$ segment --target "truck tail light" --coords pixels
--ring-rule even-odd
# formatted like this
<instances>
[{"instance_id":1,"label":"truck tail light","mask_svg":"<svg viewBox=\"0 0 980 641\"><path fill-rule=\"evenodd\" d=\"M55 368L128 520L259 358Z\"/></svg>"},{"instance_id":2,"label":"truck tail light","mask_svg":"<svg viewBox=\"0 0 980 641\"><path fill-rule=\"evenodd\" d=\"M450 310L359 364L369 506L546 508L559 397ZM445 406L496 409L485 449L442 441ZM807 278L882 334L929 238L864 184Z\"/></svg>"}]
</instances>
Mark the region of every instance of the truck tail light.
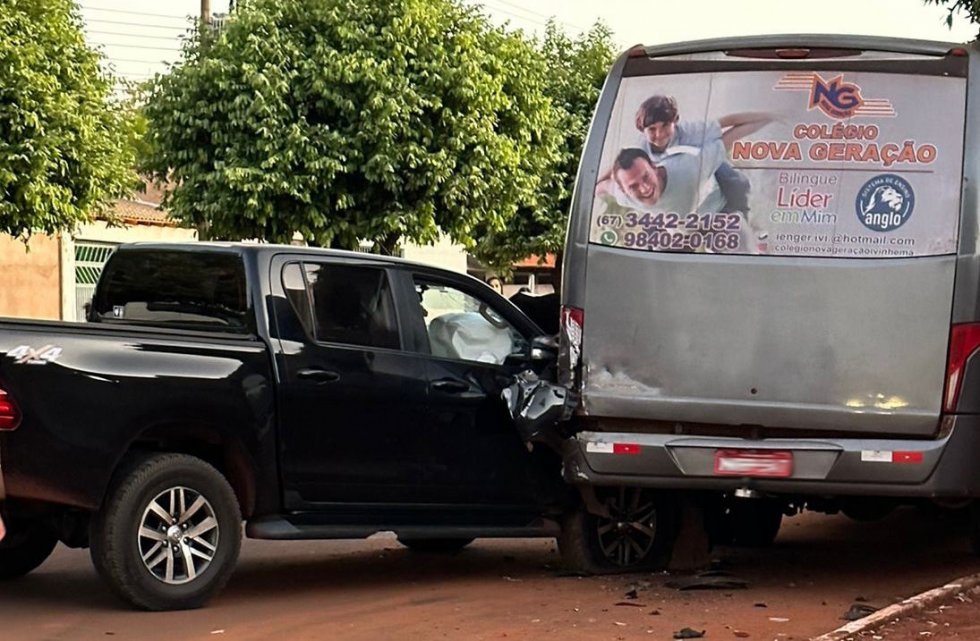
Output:
<instances>
[{"instance_id":1,"label":"truck tail light","mask_svg":"<svg viewBox=\"0 0 980 641\"><path fill-rule=\"evenodd\" d=\"M20 411L9 394L0 386L0 431L8 431L16 429L20 423L21 419L21 415Z\"/></svg>"},{"instance_id":2,"label":"truck tail light","mask_svg":"<svg viewBox=\"0 0 980 641\"><path fill-rule=\"evenodd\" d=\"M948 413L955 412L962 387L966 363L969 358L980 349L980 323L965 323L952 326L949 345L943 410Z\"/></svg>"}]
</instances>

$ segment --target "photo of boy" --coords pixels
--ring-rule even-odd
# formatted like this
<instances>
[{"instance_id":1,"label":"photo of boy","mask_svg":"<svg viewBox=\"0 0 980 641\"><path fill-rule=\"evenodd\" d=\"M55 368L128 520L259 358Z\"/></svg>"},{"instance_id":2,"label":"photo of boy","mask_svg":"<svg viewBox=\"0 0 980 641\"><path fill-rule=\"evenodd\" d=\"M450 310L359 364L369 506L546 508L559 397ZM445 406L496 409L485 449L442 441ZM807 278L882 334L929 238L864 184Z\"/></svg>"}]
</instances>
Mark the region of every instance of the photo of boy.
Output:
<instances>
[{"instance_id":1,"label":"photo of boy","mask_svg":"<svg viewBox=\"0 0 980 641\"><path fill-rule=\"evenodd\" d=\"M656 165L666 156L673 153L685 153L691 149L701 150L713 141L722 139L724 130L734 131L730 137L733 141L757 130L774 118L768 114L751 112L731 114L711 122L682 121L675 98L667 95L653 95L640 104L635 117L635 127L643 135L637 147L644 149ZM747 215L749 209L748 198L750 182L725 159L713 174L724 204L718 211L722 213L740 212Z\"/></svg>"}]
</instances>

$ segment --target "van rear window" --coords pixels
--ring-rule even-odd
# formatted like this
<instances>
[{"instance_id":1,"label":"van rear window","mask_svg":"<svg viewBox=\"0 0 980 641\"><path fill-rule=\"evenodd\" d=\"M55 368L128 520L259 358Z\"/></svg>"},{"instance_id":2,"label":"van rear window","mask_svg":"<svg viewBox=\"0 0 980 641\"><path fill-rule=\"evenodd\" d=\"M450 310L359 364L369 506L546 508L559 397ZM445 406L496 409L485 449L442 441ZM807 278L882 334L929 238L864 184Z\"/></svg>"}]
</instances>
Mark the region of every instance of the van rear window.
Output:
<instances>
[{"instance_id":1,"label":"van rear window","mask_svg":"<svg viewBox=\"0 0 980 641\"><path fill-rule=\"evenodd\" d=\"M94 298L90 319L99 322L117 322L192 329L244 333L251 331L252 322L249 309L243 262L238 254L148 250L144 251L117 251L106 265Z\"/></svg>"},{"instance_id":2,"label":"van rear window","mask_svg":"<svg viewBox=\"0 0 980 641\"><path fill-rule=\"evenodd\" d=\"M800 69L703 72L623 77L606 131L591 215L590 239L592 243L644 251L859 258L915 257L955 253L957 247L966 91L966 78L826 69L818 71Z\"/></svg>"}]
</instances>

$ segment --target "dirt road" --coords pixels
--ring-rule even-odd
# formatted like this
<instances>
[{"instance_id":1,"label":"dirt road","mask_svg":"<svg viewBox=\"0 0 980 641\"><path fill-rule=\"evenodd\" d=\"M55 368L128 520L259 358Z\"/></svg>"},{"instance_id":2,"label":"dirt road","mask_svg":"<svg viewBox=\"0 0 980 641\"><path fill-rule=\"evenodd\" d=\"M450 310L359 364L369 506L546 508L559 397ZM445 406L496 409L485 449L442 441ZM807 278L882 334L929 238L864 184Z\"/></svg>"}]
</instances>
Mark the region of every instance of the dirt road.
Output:
<instances>
[{"instance_id":1,"label":"dirt road","mask_svg":"<svg viewBox=\"0 0 980 641\"><path fill-rule=\"evenodd\" d=\"M258 640L511 639L561 638L565 641L590 640L667 639L684 627L706 631L705 640L730 639L799 640L840 626L842 614L857 602L879 607L980 569L980 560L969 556L962 523L947 515L908 509L877 523L861 524L840 516L809 515L786 520L775 547L769 550L715 550L732 577L748 582L747 588L710 591L679 591L665 585L680 578L662 574L582 578L560 574L552 540L479 541L454 557L432 557L406 551L390 538L353 542L245 542L242 558L227 590L205 610L173 613L130 612L107 591L90 565L87 551L60 549L40 570L17 582L0 585L0 637L3 641L125 639L144 641L210 639Z\"/></svg>"}]
</instances>

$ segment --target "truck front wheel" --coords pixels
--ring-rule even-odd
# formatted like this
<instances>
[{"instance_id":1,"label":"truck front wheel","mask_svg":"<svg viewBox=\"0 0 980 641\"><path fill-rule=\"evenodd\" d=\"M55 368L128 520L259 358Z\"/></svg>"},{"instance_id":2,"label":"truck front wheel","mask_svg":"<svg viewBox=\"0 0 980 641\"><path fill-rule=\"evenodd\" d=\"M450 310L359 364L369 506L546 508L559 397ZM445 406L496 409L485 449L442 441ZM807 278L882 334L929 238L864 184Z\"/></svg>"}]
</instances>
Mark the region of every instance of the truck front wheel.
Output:
<instances>
[{"instance_id":1,"label":"truck front wheel","mask_svg":"<svg viewBox=\"0 0 980 641\"><path fill-rule=\"evenodd\" d=\"M176 610L200 607L224 587L236 563L241 544L241 515L236 496L227 481L214 467L195 457L179 454L159 454L145 457L129 466L112 487L103 509L92 519L91 554L95 567L117 595L134 606L145 610Z\"/></svg>"}]
</instances>

